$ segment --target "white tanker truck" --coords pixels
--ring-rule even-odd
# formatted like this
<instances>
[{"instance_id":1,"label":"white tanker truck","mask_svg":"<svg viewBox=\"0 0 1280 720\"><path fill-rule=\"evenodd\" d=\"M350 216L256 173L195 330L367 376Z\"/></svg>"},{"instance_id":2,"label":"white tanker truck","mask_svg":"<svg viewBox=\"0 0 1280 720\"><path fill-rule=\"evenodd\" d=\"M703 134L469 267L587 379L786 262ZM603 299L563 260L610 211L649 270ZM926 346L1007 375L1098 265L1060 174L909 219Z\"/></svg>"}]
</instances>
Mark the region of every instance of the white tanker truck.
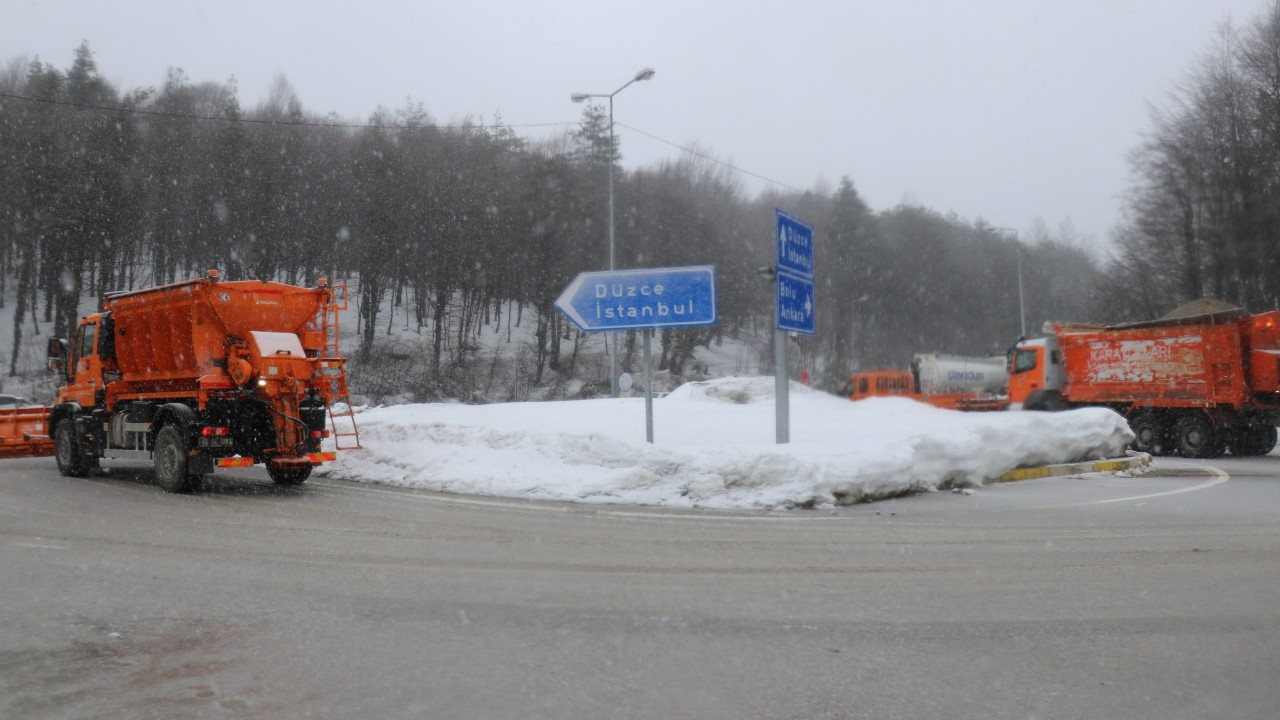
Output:
<instances>
[{"instance_id":1,"label":"white tanker truck","mask_svg":"<svg viewBox=\"0 0 1280 720\"><path fill-rule=\"evenodd\" d=\"M917 392L925 395L963 393L1001 395L1007 392L1008 383L1007 362L1005 356L970 357L931 353L915 355L911 363L911 370Z\"/></svg>"},{"instance_id":2,"label":"white tanker truck","mask_svg":"<svg viewBox=\"0 0 1280 720\"><path fill-rule=\"evenodd\" d=\"M909 370L868 370L851 375L838 393L854 400L875 396L906 396L941 408L964 410L1002 410L1008 407L1007 392L1008 378L1004 356L970 357L930 353L923 353L914 355Z\"/></svg>"}]
</instances>

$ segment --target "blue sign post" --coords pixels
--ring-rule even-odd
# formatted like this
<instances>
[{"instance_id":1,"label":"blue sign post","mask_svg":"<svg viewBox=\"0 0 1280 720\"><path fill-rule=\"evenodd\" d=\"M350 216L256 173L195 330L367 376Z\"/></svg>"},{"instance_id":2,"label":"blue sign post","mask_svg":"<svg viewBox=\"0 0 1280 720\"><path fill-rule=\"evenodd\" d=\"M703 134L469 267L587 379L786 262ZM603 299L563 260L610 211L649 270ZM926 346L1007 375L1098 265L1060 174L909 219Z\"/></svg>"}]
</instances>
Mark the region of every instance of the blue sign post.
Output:
<instances>
[{"instance_id":1,"label":"blue sign post","mask_svg":"<svg viewBox=\"0 0 1280 720\"><path fill-rule=\"evenodd\" d=\"M689 267L582 272L569 284L554 303L582 331L601 331L703 326L715 325L718 321L716 302L714 266L693 266Z\"/></svg>"},{"instance_id":2,"label":"blue sign post","mask_svg":"<svg viewBox=\"0 0 1280 720\"><path fill-rule=\"evenodd\" d=\"M587 331L643 330L643 347L645 374L646 440L653 444L652 377L651 339L655 328L711 326L718 323L714 266L687 267L586 272L578 274L554 303L580 330Z\"/></svg>"},{"instance_id":3,"label":"blue sign post","mask_svg":"<svg viewBox=\"0 0 1280 720\"><path fill-rule=\"evenodd\" d=\"M777 288L775 356L776 443L781 444L789 443L789 386L787 353L788 333L815 335L814 256L814 237L812 227L780 210L776 210L776 268L775 279Z\"/></svg>"}]
</instances>

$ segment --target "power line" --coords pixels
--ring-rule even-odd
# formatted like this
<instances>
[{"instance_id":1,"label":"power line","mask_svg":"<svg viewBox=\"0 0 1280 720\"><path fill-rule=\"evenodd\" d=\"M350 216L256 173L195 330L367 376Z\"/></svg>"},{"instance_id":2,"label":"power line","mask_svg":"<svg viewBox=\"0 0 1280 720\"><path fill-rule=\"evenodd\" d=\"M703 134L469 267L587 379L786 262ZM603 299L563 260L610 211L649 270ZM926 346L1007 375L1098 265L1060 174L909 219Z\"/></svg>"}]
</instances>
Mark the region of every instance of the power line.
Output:
<instances>
[{"instance_id":1,"label":"power line","mask_svg":"<svg viewBox=\"0 0 1280 720\"><path fill-rule=\"evenodd\" d=\"M0 98L69 107L86 110L127 113L141 115L179 119L221 122L241 122L251 124L278 126L295 126L352 129L382 128L387 129L415 129L429 126L386 125L245 118L234 119L226 117L191 114L122 106L110 106L31 97L0 92ZM799 192L805 191L797 187L736 166L707 154L678 144L624 123L616 122L615 124L688 154L725 167L734 172L750 176L771 184ZM492 129L515 128L572 127L578 123L558 122L492 125L481 124L461 125L430 125L440 129Z\"/></svg>"},{"instance_id":2,"label":"power line","mask_svg":"<svg viewBox=\"0 0 1280 720\"><path fill-rule=\"evenodd\" d=\"M721 165L735 172L751 176L766 182L799 192L805 192L804 190L789 184L775 180L751 171L741 168L712 156L667 140L635 127L619 122L614 123L620 126L656 141L667 145L699 158Z\"/></svg>"}]
</instances>

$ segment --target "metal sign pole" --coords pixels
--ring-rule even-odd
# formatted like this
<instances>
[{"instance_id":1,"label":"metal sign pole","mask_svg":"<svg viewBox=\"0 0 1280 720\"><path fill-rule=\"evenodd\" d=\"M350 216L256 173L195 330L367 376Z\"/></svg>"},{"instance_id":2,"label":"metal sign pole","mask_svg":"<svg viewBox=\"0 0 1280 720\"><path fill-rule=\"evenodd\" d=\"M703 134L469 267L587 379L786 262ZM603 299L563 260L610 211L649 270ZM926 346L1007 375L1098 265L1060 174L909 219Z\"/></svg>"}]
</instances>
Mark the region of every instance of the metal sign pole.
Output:
<instances>
[{"instance_id":1,"label":"metal sign pole","mask_svg":"<svg viewBox=\"0 0 1280 720\"><path fill-rule=\"evenodd\" d=\"M652 385L653 381L651 347L652 329L644 329L643 334L643 348L645 371L646 438L648 443L654 444L653 397Z\"/></svg>"},{"instance_id":2,"label":"metal sign pole","mask_svg":"<svg viewBox=\"0 0 1280 720\"><path fill-rule=\"evenodd\" d=\"M776 444L789 444L789 399L788 392L789 388L787 366L787 354L788 332L778 329L775 333L775 387L776 409Z\"/></svg>"}]
</instances>

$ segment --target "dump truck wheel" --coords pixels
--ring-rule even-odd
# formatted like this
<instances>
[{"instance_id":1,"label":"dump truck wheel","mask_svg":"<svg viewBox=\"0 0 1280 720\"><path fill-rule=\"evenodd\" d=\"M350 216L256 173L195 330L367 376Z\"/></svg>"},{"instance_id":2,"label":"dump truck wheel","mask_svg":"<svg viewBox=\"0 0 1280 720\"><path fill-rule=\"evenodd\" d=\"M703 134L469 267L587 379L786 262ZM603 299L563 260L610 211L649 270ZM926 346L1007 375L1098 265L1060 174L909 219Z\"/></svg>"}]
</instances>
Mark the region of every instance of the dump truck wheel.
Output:
<instances>
[{"instance_id":1,"label":"dump truck wheel","mask_svg":"<svg viewBox=\"0 0 1280 720\"><path fill-rule=\"evenodd\" d=\"M1158 455L1165 454L1169 444L1167 440L1168 428L1154 412L1140 412L1129 419L1129 426L1136 436L1130 447L1135 451Z\"/></svg>"},{"instance_id":2,"label":"dump truck wheel","mask_svg":"<svg viewBox=\"0 0 1280 720\"><path fill-rule=\"evenodd\" d=\"M1277 444L1278 434L1276 426L1267 425L1258 428L1253 438L1255 442L1253 449L1256 455L1266 455L1273 451Z\"/></svg>"},{"instance_id":3,"label":"dump truck wheel","mask_svg":"<svg viewBox=\"0 0 1280 720\"><path fill-rule=\"evenodd\" d=\"M1214 457L1221 454L1223 447L1217 432L1206 415L1194 413L1183 416L1177 423L1175 427L1176 439L1179 452L1183 457L1198 458L1205 458Z\"/></svg>"},{"instance_id":4,"label":"dump truck wheel","mask_svg":"<svg viewBox=\"0 0 1280 720\"><path fill-rule=\"evenodd\" d=\"M273 465L269 464L267 466L268 473L271 478L276 484L285 486L296 485L303 483L309 478L312 468L308 467L301 469L283 469L277 468Z\"/></svg>"},{"instance_id":5,"label":"dump truck wheel","mask_svg":"<svg viewBox=\"0 0 1280 720\"><path fill-rule=\"evenodd\" d=\"M186 442L180 429L173 425L167 425L160 430L156 438L154 448L154 463L157 482L166 492L175 493L187 492L194 488L201 479L201 475L190 475L187 471L187 453Z\"/></svg>"},{"instance_id":6,"label":"dump truck wheel","mask_svg":"<svg viewBox=\"0 0 1280 720\"><path fill-rule=\"evenodd\" d=\"M64 418L58 422L55 431L55 457L59 471L62 475L72 477L83 477L88 473L89 467L83 460L78 443L74 420L70 418Z\"/></svg>"},{"instance_id":7,"label":"dump truck wheel","mask_svg":"<svg viewBox=\"0 0 1280 720\"><path fill-rule=\"evenodd\" d=\"M1258 456L1267 455L1275 448L1277 441L1277 430L1274 426L1265 425L1261 426L1247 426L1236 433L1232 444L1232 454L1240 456Z\"/></svg>"}]
</instances>

